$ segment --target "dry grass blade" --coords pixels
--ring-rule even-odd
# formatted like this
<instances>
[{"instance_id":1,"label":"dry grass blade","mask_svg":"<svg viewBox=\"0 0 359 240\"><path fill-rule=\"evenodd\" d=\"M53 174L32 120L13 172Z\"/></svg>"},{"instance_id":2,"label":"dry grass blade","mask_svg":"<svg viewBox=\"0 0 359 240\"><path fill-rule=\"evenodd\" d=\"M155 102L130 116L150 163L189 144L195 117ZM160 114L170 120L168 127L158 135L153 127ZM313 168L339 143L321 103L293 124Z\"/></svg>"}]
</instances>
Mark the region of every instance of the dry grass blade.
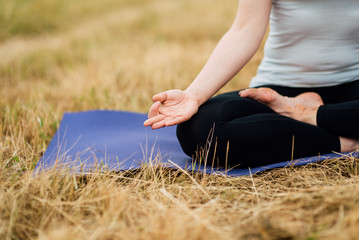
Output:
<instances>
[{"instance_id":1,"label":"dry grass blade","mask_svg":"<svg viewBox=\"0 0 359 240\"><path fill-rule=\"evenodd\" d=\"M201 191L203 193L210 199L212 199L210 195L206 192L200 184L191 176L190 175L187 171L182 168L172 161L170 159L169 162L175 166L182 172L189 177L192 181Z\"/></svg>"},{"instance_id":2,"label":"dry grass blade","mask_svg":"<svg viewBox=\"0 0 359 240\"><path fill-rule=\"evenodd\" d=\"M56 130L64 112L81 111L92 109L108 109L146 112L151 104L151 96L158 92L172 88L184 89L200 70L217 42L230 25L235 15L235 1L196 0L154 0L54 1L36 0L31 1L1 0L0 5L0 163L0 239L172 239L176 240L203 239L210 240L227 239L356 239L358 235L359 215L359 167L357 158L337 159L300 167L287 167L239 178L228 178L224 176L189 173L183 169L170 170L158 164L149 164L136 171L116 172L96 171L82 175L70 175L67 169L59 170L54 169L34 176L33 169L45 150ZM261 50L248 65L222 91L245 88L255 72L262 55Z\"/></svg>"}]
</instances>

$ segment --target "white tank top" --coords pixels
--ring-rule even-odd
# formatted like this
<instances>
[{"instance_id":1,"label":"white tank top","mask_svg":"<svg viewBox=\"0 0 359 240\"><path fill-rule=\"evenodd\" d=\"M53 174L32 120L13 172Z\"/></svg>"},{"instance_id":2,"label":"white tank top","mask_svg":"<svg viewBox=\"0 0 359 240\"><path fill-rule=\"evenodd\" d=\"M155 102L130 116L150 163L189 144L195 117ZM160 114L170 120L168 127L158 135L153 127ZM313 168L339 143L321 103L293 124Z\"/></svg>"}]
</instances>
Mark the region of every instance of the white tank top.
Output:
<instances>
[{"instance_id":1,"label":"white tank top","mask_svg":"<svg viewBox=\"0 0 359 240\"><path fill-rule=\"evenodd\" d=\"M359 79L359 0L273 0L273 4L270 17L270 32L264 48L264 57L258 69L257 75L251 81L250 86L255 87L263 85L276 85L292 87L316 87L333 86Z\"/></svg>"}]
</instances>

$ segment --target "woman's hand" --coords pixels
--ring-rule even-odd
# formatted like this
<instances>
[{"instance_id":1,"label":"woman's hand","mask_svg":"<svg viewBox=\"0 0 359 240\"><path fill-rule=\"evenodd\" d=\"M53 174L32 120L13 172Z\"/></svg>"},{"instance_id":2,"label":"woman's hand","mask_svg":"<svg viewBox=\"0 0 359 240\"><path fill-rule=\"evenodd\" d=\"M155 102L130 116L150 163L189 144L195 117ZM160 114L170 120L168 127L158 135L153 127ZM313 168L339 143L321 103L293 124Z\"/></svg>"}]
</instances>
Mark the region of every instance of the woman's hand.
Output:
<instances>
[{"instance_id":1,"label":"woman's hand","mask_svg":"<svg viewBox=\"0 0 359 240\"><path fill-rule=\"evenodd\" d=\"M198 111L199 103L199 98L193 94L185 91L177 90L168 90L170 91L163 92L156 95L153 98L154 103L149 110L148 119L144 122L144 126L150 126L154 129L177 124L181 123L188 120Z\"/></svg>"},{"instance_id":2,"label":"woman's hand","mask_svg":"<svg viewBox=\"0 0 359 240\"><path fill-rule=\"evenodd\" d=\"M144 123L145 126L150 126L154 129L181 123L189 119L198 111L198 107L210 98L234 76L250 59L258 49L266 31L272 4L272 0L239 0L238 12L233 24L229 31L223 36L204 67L195 79L185 91L177 90L171 90L155 95L153 98L154 103L149 112L148 119Z\"/></svg>"}]
</instances>

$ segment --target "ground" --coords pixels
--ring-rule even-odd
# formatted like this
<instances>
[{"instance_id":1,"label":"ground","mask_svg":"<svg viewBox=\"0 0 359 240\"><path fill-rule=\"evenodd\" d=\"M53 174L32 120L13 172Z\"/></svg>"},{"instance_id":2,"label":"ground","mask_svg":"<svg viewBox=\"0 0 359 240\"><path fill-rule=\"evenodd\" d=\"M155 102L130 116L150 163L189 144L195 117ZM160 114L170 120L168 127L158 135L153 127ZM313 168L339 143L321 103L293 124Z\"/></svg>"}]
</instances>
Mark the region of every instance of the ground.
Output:
<instances>
[{"instance_id":1,"label":"ground","mask_svg":"<svg viewBox=\"0 0 359 240\"><path fill-rule=\"evenodd\" d=\"M145 0L61 1L35 0L31 1L3 0L0 4L0 230L0 239L356 239L359 232L359 192L358 159L336 159L332 161L299 167L289 167L247 177L229 178L222 176L209 176L148 166L136 172L104 173L96 172L83 176L70 175L66 170L53 170L34 178L33 169L55 132L64 112L94 109L107 109L146 112L151 104L151 95L170 88L184 89L200 70L221 36L231 24L236 12L237 2L233 0L216 1L212 0ZM236 76L222 91L245 88L255 72L262 55L262 49L241 73Z\"/></svg>"}]
</instances>

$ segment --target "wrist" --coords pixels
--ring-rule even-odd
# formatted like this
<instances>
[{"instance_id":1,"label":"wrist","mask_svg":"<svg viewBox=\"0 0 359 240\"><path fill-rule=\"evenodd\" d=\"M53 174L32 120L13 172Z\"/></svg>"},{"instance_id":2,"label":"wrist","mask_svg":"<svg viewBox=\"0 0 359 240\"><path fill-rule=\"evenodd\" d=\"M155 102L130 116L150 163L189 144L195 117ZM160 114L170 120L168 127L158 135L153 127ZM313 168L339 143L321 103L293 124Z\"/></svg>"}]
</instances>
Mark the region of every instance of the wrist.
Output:
<instances>
[{"instance_id":1,"label":"wrist","mask_svg":"<svg viewBox=\"0 0 359 240\"><path fill-rule=\"evenodd\" d=\"M202 91L199 89L188 88L184 91L189 97L189 98L193 99L198 105L199 106L203 104L205 100L204 101L202 96L201 98L202 94Z\"/></svg>"}]
</instances>

